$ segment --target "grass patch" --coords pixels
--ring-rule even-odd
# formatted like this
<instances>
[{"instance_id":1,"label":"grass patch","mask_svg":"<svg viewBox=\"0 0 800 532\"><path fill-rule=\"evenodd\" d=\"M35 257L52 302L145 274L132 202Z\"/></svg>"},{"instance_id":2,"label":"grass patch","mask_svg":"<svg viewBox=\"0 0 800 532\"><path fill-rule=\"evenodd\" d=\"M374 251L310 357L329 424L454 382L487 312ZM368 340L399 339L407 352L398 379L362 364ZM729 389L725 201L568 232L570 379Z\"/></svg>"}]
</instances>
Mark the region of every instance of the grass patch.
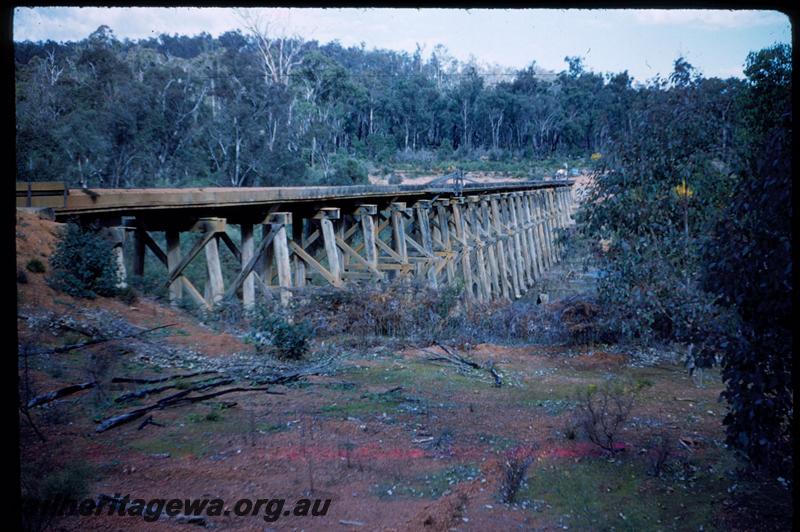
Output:
<instances>
[{"instance_id":1,"label":"grass patch","mask_svg":"<svg viewBox=\"0 0 800 532\"><path fill-rule=\"evenodd\" d=\"M518 441L514 439L498 435L493 435L482 433L478 434L479 441L488 445L495 451L500 452L507 450L517 445Z\"/></svg>"},{"instance_id":2,"label":"grass patch","mask_svg":"<svg viewBox=\"0 0 800 532\"><path fill-rule=\"evenodd\" d=\"M646 465L634 460L610 461L603 459L586 459L578 463L561 461L551 462L529 471L526 485L520 490L518 498L548 514L554 520L580 530L699 530L714 530L713 522L714 504L724 498L728 482L719 472L699 471L693 482L678 482L648 477Z\"/></svg>"},{"instance_id":3,"label":"grass patch","mask_svg":"<svg viewBox=\"0 0 800 532\"><path fill-rule=\"evenodd\" d=\"M403 360L389 366L377 367L349 368L337 374L361 385L399 385L406 386L413 382L414 389L427 391L439 395L450 395L464 390L484 387L492 382L488 373L475 371L468 374L460 372L454 367L447 367L429 363Z\"/></svg>"},{"instance_id":4,"label":"grass patch","mask_svg":"<svg viewBox=\"0 0 800 532\"><path fill-rule=\"evenodd\" d=\"M248 424L241 411L234 409L226 409L224 416L219 405L206 405L198 411L192 412L174 421L160 418L157 414L154 420L164 423L166 427L149 427L135 435L141 437L123 445L145 454L154 454L169 453L173 456L188 456L203 457L218 451L214 448L214 436L231 435L240 435L252 430L252 425Z\"/></svg>"},{"instance_id":5,"label":"grass patch","mask_svg":"<svg viewBox=\"0 0 800 532\"><path fill-rule=\"evenodd\" d=\"M289 431L291 427L284 423L274 423L270 424L266 423L256 424L256 431L263 434L274 434Z\"/></svg>"},{"instance_id":6,"label":"grass patch","mask_svg":"<svg viewBox=\"0 0 800 532\"><path fill-rule=\"evenodd\" d=\"M535 400L528 403L528 406L542 409L550 416L557 416L567 411L571 410L575 407L576 403L574 400L562 399L547 399L545 400Z\"/></svg>"},{"instance_id":7,"label":"grass patch","mask_svg":"<svg viewBox=\"0 0 800 532\"><path fill-rule=\"evenodd\" d=\"M353 393L348 394L351 398L344 397L338 402L320 408L320 413L337 417L356 417L368 415L379 415L383 413L419 413L428 410L419 399L403 394L401 389L391 393L364 393L357 396Z\"/></svg>"},{"instance_id":8,"label":"grass patch","mask_svg":"<svg viewBox=\"0 0 800 532\"><path fill-rule=\"evenodd\" d=\"M323 386L328 389L338 391L348 391L353 389L359 386L355 383L347 382L335 382L331 383L325 383Z\"/></svg>"},{"instance_id":9,"label":"grass patch","mask_svg":"<svg viewBox=\"0 0 800 532\"><path fill-rule=\"evenodd\" d=\"M130 448L145 454L161 454L168 453L172 456L192 456L200 458L209 453L208 443L207 439L199 436L181 428L177 428L176 430L165 433L161 432L151 437L129 443Z\"/></svg>"},{"instance_id":10,"label":"grass patch","mask_svg":"<svg viewBox=\"0 0 800 532\"><path fill-rule=\"evenodd\" d=\"M556 415L574 406L577 393L585 388L585 384L563 384L529 383L521 387L508 389L510 403L530 408L543 408L551 415Z\"/></svg>"},{"instance_id":11,"label":"grass patch","mask_svg":"<svg viewBox=\"0 0 800 532\"><path fill-rule=\"evenodd\" d=\"M476 464L465 464L443 469L432 474L415 477L409 481L392 484L382 484L374 489L374 494L382 499L399 497L404 498L422 498L437 499L456 484L465 481L471 481L479 476L480 471Z\"/></svg>"},{"instance_id":12,"label":"grass patch","mask_svg":"<svg viewBox=\"0 0 800 532\"><path fill-rule=\"evenodd\" d=\"M192 423L215 422L223 420L221 413L215 410L211 410L205 414L195 413L191 413L186 416L187 421Z\"/></svg>"}]
</instances>

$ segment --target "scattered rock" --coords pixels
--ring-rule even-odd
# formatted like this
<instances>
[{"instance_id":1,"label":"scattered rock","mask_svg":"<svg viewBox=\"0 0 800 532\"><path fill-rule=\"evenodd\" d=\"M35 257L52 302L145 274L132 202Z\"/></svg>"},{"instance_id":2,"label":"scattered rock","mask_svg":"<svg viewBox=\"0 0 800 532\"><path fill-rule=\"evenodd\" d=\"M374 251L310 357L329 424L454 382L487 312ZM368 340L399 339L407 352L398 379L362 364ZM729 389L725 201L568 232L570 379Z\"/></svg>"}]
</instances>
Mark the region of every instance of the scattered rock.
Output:
<instances>
[{"instance_id":1,"label":"scattered rock","mask_svg":"<svg viewBox=\"0 0 800 532\"><path fill-rule=\"evenodd\" d=\"M179 523L186 524L191 524L200 526L207 527L209 524L205 516L188 516L184 514L180 514L175 517L175 521Z\"/></svg>"}]
</instances>

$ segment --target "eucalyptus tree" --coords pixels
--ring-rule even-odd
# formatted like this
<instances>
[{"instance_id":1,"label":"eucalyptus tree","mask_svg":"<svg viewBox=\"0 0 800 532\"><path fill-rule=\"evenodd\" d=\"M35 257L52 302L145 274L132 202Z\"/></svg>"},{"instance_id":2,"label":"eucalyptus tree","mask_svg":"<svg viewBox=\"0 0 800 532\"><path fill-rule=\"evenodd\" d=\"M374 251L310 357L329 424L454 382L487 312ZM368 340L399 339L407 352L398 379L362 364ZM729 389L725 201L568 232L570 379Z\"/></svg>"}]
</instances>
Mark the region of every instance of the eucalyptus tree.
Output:
<instances>
[{"instance_id":1,"label":"eucalyptus tree","mask_svg":"<svg viewBox=\"0 0 800 532\"><path fill-rule=\"evenodd\" d=\"M454 107L458 110L458 114L460 119L460 147L465 150L469 151L472 147L475 125L474 123L477 103L484 86L483 80L479 75L474 65L466 65L460 73L459 83L453 88L452 94Z\"/></svg>"}]
</instances>

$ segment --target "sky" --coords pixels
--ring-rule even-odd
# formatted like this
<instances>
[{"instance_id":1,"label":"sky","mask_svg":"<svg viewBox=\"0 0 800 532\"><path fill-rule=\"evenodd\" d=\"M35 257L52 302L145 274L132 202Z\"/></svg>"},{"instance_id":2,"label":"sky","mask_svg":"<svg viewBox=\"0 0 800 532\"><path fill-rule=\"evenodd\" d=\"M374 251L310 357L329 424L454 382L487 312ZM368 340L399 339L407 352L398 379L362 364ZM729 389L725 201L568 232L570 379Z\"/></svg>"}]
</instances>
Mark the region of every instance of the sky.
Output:
<instances>
[{"instance_id":1,"label":"sky","mask_svg":"<svg viewBox=\"0 0 800 532\"><path fill-rule=\"evenodd\" d=\"M644 82L658 74L668 76L675 59L681 55L707 77L741 77L747 54L776 43L791 43L791 24L788 16L776 11L709 10L467 9L352 8L344 9L300 8L255 8L240 10L225 8L167 8L133 7L111 8L48 7L44 8L15 8L14 13L14 41L37 40L71 41L83 39L101 25L108 25L119 39L146 38L164 33L191 35L206 32L214 36L243 27L241 12L260 17L281 33L324 43L337 40L344 46L361 46L413 52L419 43L426 58L437 44L444 44L452 56L464 62L473 56L479 63L496 64L515 69L525 67L534 61L540 66L553 71L565 70L565 56L582 56L586 67L597 72L621 72L625 70L638 81Z\"/></svg>"}]
</instances>

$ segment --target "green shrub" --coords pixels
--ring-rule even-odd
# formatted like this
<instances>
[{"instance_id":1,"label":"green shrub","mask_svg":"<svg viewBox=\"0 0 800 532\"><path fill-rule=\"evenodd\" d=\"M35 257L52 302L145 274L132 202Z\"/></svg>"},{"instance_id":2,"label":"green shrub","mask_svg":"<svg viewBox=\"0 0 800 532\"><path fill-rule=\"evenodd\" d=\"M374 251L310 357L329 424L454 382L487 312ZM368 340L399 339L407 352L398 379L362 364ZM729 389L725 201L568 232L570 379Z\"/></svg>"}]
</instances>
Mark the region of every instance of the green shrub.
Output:
<instances>
[{"instance_id":1,"label":"green shrub","mask_svg":"<svg viewBox=\"0 0 800 532\"><path fill-rule=\"evenodd\" d=\"M54 288L73 296L93 299L98 296L113 296L117 294L118 273L113 254L113 245L98 232L90 229L85 230L76 224L70 223L58 242L56 250L50 261L52 270L47 282Z\"/></svg>"},{"instance_id":2,"label":"green shrub","mask_svg":"<svg viewBox=\"0 0 800 532\"><path fill-rule=\"evenodd\" d=\"M37 462L23 462L21 470L21 513L23 530L45 530L52 527L54 521L58 518L45 508L38 507L48 501L74 501L78 502L88 494L88 483L91 472L90 468L82 463L71 464L60 468L51 462L49 458L45 457Z\"/></svg>"},{"instance_id":3,"label":"green shrub","mask_svg":"<svg viewBox=\"0 0 800 532\"><path fill-rule=\"evenodd\" d=\"M400 185L403 181L403 179L401 175L397 174L393 174L391 175L390 175L387 181L389 185Z\"/></svg>"},{"instance_id":4,"label":"green shrub","mask_svg":"<svg viewBox=\"0 0 800 532\"><path fill-rule=\"evenodd\" d=\"M334 185L347 185L368 184L368 173L366 168L362 163L355 159L348 157L340 157L335 158L332 164L332 171L325 180L325 184Z\"/></svg>"},{"instance_id":5,"label":"green shrub","mask_svg":"<svg viewBox=\"0 0 800 532\"><path fill-rule=\"evenodd\" d=\"M309 348L309 340L312 334L312 328L306 321L292 322L280 314L264 307L258 307L251 319L251 331L247 338L248 341L255 344L257 351L262 352L270 345L275 348L279 357L294 360L302 358L307 352Z\"/></svg>"},{"instance_id":6,"label":"green shrub","mask_svg":"<svg viewBox=\"0 0 800 532\"><path fill-rule=\"evenodd\" d=\"M442 161L451 159L454 153L452 143L448 138L442 139L442 141L437 151L437 156L438 160Z\"/></svg>"},{"instance_id":7,"label":"green shrub","mask_svg":"<svg viewBox=\"0 0 800 532\"><path fill-rule=\"evenodd\" d=\"M44 273L46 270L45 265L38 259L32 259L27 262L26 267L27 270L33 273Z\"/></svg>"}]
</instances>

